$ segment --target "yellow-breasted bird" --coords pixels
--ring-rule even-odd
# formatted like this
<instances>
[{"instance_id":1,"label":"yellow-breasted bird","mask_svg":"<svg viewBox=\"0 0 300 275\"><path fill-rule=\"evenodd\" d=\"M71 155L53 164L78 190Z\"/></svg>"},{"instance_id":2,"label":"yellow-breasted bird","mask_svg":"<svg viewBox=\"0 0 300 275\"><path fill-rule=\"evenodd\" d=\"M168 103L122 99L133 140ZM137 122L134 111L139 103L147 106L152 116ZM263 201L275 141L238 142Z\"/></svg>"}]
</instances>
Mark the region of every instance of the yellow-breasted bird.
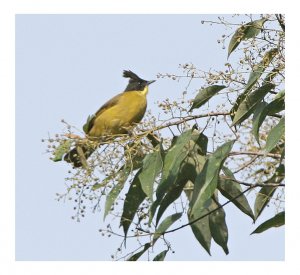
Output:
<instances>
[{"instance_id":1,"label":"yellow-breasted bird","mask_svg":"<svg viewBox=\"0 0 300 275\"><path fill-rule=\"evenodd\" d=\"M103 105L87 123L84 127L85 132L89 138L97 138L104 137L107 135L115 135L127 133L129 127L141 121L145 113L147 106L147 101L146 96L148 92L148 86L156 80L147 81L142 79L130 70L124 70L123 77L130 79L125 91L115 96ZM82 163L81 159L79 150L83 153L86 160L94 151L96 149L86 145L79 145L80 149L78 150L78 146L73 149L65 155L64 160L73 164L74 167L81 167Z\"/></svg>"}]
</instances>

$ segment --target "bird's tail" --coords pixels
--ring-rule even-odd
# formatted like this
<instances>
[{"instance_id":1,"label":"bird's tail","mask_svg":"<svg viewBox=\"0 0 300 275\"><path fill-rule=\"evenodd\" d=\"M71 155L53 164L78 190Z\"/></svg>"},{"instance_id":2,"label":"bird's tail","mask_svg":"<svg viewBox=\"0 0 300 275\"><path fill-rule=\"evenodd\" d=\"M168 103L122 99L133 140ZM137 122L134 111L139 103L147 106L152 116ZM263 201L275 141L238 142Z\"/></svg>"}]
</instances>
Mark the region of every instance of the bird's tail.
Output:
<instances>
[{"instance_id":1,"label":"bird's tail","mask_svg":"<svg viewBox=\"0 0 300 275\"><path fill-rule=\"evenodd\" d=\"M84 145L78 145L70 151L64 156L64 160L69 163L72 163L74 167L78 168L79 167L86 166L84 163L96 149L90 146Z\"/></svg>"}]
</instances>

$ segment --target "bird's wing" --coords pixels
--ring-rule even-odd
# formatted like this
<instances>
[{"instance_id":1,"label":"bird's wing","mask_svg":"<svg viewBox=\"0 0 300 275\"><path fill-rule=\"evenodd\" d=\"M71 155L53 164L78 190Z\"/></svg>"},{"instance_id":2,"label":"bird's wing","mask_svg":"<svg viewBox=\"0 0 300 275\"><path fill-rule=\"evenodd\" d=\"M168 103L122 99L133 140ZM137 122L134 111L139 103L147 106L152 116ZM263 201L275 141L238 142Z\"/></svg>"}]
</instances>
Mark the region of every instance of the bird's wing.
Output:
<instances>
[{"instance_id":1,"label":"bird's wing","mask_svg":"<svg viewBox=\"0 0 300 275\"><path fill-rule=\"evenodd\" d=\"M94 124L95 119L100 115L106 110L115 105L118 103L120 98L122 94L119 94L115 96L108 101L102 106L99 109L91 119L92 120L87 121L88 125L86 124L84 127L86 126L87 127L85 132L88 133L92 128Z\"/></svg>"}]
</instances>

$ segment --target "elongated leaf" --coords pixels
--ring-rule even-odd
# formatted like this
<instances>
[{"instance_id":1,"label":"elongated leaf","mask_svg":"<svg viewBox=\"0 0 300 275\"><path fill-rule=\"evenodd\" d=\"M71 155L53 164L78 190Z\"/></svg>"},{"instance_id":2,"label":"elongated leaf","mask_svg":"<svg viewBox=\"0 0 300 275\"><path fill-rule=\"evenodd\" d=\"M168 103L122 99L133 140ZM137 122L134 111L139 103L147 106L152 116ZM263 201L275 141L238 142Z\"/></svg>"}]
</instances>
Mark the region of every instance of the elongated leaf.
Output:
<instances>
[{"instance_id":1,"label":"elongated leaf","mask_svg":"<svg viewBox=\"0 0 300 275\"><path fill-rule=\"evenodd\" d=\"M265 108L267 105L267 103L265 102L261 102L256 105L253 116L253 121L252 132L258 144L260 144L259 137L259 129L264 120L266 116L265 112L266 114Z\"/></svg>"},{"instance_id":2,"label":"elongated leaf","mask_svg":"<svg viewBox=\"0 0 300 275\"><path fill-rule=\"evenodd\" d=\"M277 53L279 49L272 49L266 53L263 58L261 62L255 66L254 67L252 72L251 72L247 83L242 94L239 95L235 103L230 112L231 114L231 119L233 120L238 109L240 105L247 97L247 96L251 90L251 89L257 82L265 70L269 65L269 64ZM278 70L277 69L273 69L267 76L264 80L262 84L262 87L268 84L272 86L271 80L275 77L278 72Z\"/></svg>"},{"instance_id":3,"label":"elongated leaf","mask_svg":"<svg viewBox=\"0 0 300 275\"><path fill-rule=\"evenodd\" d=\"M169 187L176 181L182 163L187 156L189 152L186 148L189 144L190 141L193 137L192 133L194 129L190 129L177 137L173 138L172 145L166 153L164 158L164 162L162 172L162 177L156 191L156 200L151 206L150 211L149 224L150 224L155 214L157 208Z\"/></svg>"},{"instance_id":4,"label":"elongated leaf","mask_svg":"<svg viewBox=\"0 0 300 275\"><path fill-rule=\"evenodd\" d=\"M55 149L54 154L54 158L52 159L54 162L61 161L63 156L64 155L69 152L70 148L71 148L72 142L71 140L61 140L60 143L60 145Z\"/></svg>"},{"instance_id":5,"label":"elongated leaf","mask_svg":"<svg viewBox=\"0 0 300 275\"><path fill-rule=\"evenodd\" d=\"M281 212L276 215L268 220L264 222L255 229L251 234L260 233L261 233L273 227L279 227L285 224L285 211L284 211L282 212Z\"/></svg>"},{"instance_id":6,"label":"elongated leaf","mask_svg":"<svg viewBox=\"0 0 300 275\"><path fill-rule=\"evenodd\" d=\"M176 213L169 216L163 220L156 230L154 234L153 241L153 246L157 240L158 240L160 236L164 234L164 232L166 232L168 228L182 216L182 213Z\"/></svg>"},{"instance_id":7,"label":"elongated leaf","mask_svg":"<svg viewBox=\"0 0 300 275\"><path fill-rule=\"evenodd\" d=\"M241 41L252 38L258 35L267 19L263 18L261 19L250 22L247 23L238 28L232 38L229 44L228 51L228 58L232 52L237 48Z\"/></svg>"},{"instance_id":8,"label":"elongated leaf","mask_svg":"<svg viewBox=\"0 0 300 275\"><path fill-rule=\"evenodd\" d=\"M225 212L223 208L221 208L209 214L209 225L212 237L216 243L222 247L226 255L229 254L228 245L227 247L228 239L228 229L226 223L225 216L226 216ZM211 210L215 209L219 207L219 203L217 201L213 200L212 201Z\"/></svg>"},{"instance_id":9,"label":"elongated leaf","mask_svg":"<svg viewBox=\"0 0 300 275\"><path fill-rule=\"evenodd\" d=\"M211 243L212 236L211 235L209 224L209 218L210 217L206 216L205 217L190 225L191 228L195 237L203 248L206 250L209 255L211 255L210 251ZM207 208L208 209L203 209L200 211L196 210L195 216L201 217L209 213L209 209ZM194 220L188 212L188 216L189 222L195 221Z\"/></svg>"},{"instance_id":10,"label":"elongated leaf","mask_svg":"<svg viewBox=\"0 0 300 275\"><path fill-rule=\"evenodd\" d=\"M284 110L285 110L285 91L283 90L276 95L273 101L268 104L267 110L267 114L270 115L276 114Z\"/></svg>"},{"instance_id":11,"label":"elongated leaf","mask_svg":"<svg viewBox=\"0 0 300 275\"><path fill-rule=\"evenodd\" d=\"M212 86L205 88L199 91L199 92L193 101L192 107L191 107L189 111L193 110L193 109L201 107L203 105L212 97L217 93L223 89L227 87L226 86L220 85L212 85Z\"/></svg>"},{"instance_id":12,"label":"elongated leaf","mask_svg":"<svg viewBox=\"0 0 300 275\"><path fill-rule=\"evenodd\" d=\"M272 131L270 131L266 142L265 149L266 152L270 152L277 144L282 138L284 136L285 132L285 118L283 117L275 127L270 130Z\"/></svg>"},{"instance_id":13,"label":"elongated leaf","mask_svg":"<svg viewBox=\"0 0 300 275\"><path fill-rule=\"evenodd\" d=\"M161 171L163 164L162 158L160 150L160 145L158 145L153 153L148 154L143 161L143 164L141 172L139 174L139 179L141 183L142 188L145 194L152 200L153 192L153 185L155 181L156 178Z\"/></svg>"},{"instance_id":14,"label":"elongated leaf","mask_svg":"<svg viewBox=\"0 0 300 275\"><path fill-rule=\"evenodd\" d=\"M122 190L125 184L119 183L113 187L108 195L107 195L105 204L104 219L105 219L116 199Z\"/></svg>"},{"instance_id":15,"label":"elongated leaf","mask_svg":"<svg viewBox=\"0 0 300 275\"><path fill-rule=\"evenodd\" d=\"M265 186L267 187L262 187L256 197L254 208L255 219L257 219L262 212L263 210L269 202L275 192L277 188L278 187ZM280 183L284 180L285 176L285 166L282 164L280 164L275 171L274 175L272 175L272 177L265 182L267 183Z\"/></svg>"},{"instance_id":16,"label":"elongated leaf","mask_svg":"<svg viewBox=\"0 0 300 275\"><path fill-rule=\"evenodd\" d=\"M234 116L233 123L232 121L232 126L239 124L249 117L252 114L255 107L265 96L265 95L269 92L274 88L274 84L265 84L265 85L259 88L245 97L245 98L240 104Z\"/></svg>"},{"instance_id":17,"label":"elongated leaf","mask_svg":"<svg viewBox=\"0 0 300 275\"><path fill-rule=\"evenodd\" d=\"M136 167L132 167L131 162L130 165L128 165L124 164L116 173L113 173L104 179L101 183L97 184L95 184L92 186L92 190L94 191L102 187L107 185L111 180L115 179L115 180L119 182L117 183L122 185L127 179L131 172L136 169L141 168L137 166Z\"/></svg>"},{"instance_id":18,"label":"elongated leaf","mask_svg":"<svg viewBox=\"0 0 300 275\"><path fill-rule=\"evenodd\" d=\"M130 225L131 224L134 217L139 206L144 200L146 198L146 194L143 192L140 181L138 175L139 174L141 170L139 170L136 176L132 182L129 189L124 202L123 211L121 219L121 225L123 228L125 236L126 236Z\"/></svg>"},{"instance_id":19,"label":"elongated leaf","mask_svg":"<svg viewBox=\"0 0 300 275\"><path fill-rule=\"evenodd\" d=\"M256 107L253 118L253 127L252 132L256 139L259 145L259 131L260 127L265 119L268 115L272 115L282 111L285 107L285 99L284 91L279 93L278 93L273 101L268 104L264 102L259 103Z\"/></svg>"},{"instance_id":20,"label":"elongated leaf","mask_svg":"<svg viewBox=\"0 0 300 275\"><path fill-rule=\"evenodd\" d=\"M265 70L269 65L278 52L278 48L274 48L265 53L265 54L261 62L255 66L254 66L253 70L250 74L248 81L245 87L244 92L245 92L249 91L258 80L261 76ZM265 80L263 84L273 84L269 81L277 75L273 73L270 75L269 73L268 75L265 79Z\"/></svg>"},{"instance_id":21,"label":"elongated leaf","mask_svg":"<svg viewBox=\"0 0 300 275\"><path fill-rule=\"evenodd\" d=\"M234 180L235 178L233 173L228 167L224 166L223 165L222 170L226 177L227 177Z\"/></svg>"},{"instance_id":22,"label":"elongated leaf","mask_svg":"<svg viewBox=\"0 0 300 275\"><path fill-rule=\"evenodd\" d=\"M242 192L239 184L236 182L229 179L223 179L221 175L219 182L218 183L218 189L224 197L225 197L229 200L238 208L244 213L250 217L254 220L254 215L245 195L241 194Z\"/></svg>"},{"instance_id":23,"label":"elongated leaf","mask_svg":"<svg viewBox=\"0 0 300 275\"><path fill-rule=\"evenodd\" d=\"M168 206L174 202L178 198L179 198L185 186L188 181L194 182L197 175L202 169L206 159L206 157L202 155L198 154L200 146L196 144L193 140L191 140L189 146L194 148L192 150L184 161L180 169L178 176L176 180L168 189L165 195L161 200L159 209L157 213L157 223Z\"/></svg>"},{"instance_id":24,"label":"elongated leaf","mask_svg":"<svg viewBox=\"0 0 300 275\"><path fill-rule=\"evenodd\" d=\"M113 178L118 176L118 172L119 174L120 172L119 170L116 174L112 174L107 177L104 180L103 179L101 183L94 184L92 187L92 189L93 191L97 190L102 187L106 186L112 179L113 181Z\"/></svg>"},{"instance_id":25,"label":"elongated leaf","mask_svg":"<svg viewBox=\"0 0 300 275\"><path fill-rule=\"evenodd\" d=\"M154 257L153 261L164 261L166 255L168 251L169 250L165 250L161 252Z\"/></svg>"},{"instance_id":26,"label":"elongated leaf","mask_svg":"<svg viewBox=\"0 0 300 275\"><path fill-rule=\"evenodd\" d=\"M144 253L146 251L150 248L148 247L151 247L151 244L150 243L146 243L144 246L143 250L131 256L127 261L135 261L139 259Z\"/></svg>"},{"instance_id":27,"label":"elongated leaf","mask_svg":"<svg viewBox=\"0 0 300 275\"><path fill-rule=\"evenodd\" d=\"M157 198L162 198L169 185L173 183L176 180L181 164L188 154L188 150L186 150L186 146L189 142L192 136L192 130L188 130L175 139L176 140L171 148L167 152L165 156L162 174L162 178L156 192Z\"/></svg>"},{"instance_id":28,"label":"elongated leaf","mask_svg":"<svg viewBox=\"0 0 300 275\"><path fill-rule=\"evenodd\" d=\"M191 211L190 215L192 219L198 218L195 215L199 210L203 209L204 205L208 199L210 199L214 192L217 186L219 175L220 170L225 160L228 156L230 152L233 145L234 141L229 141L221 146L211 155L209 157L206 161L204 166L201 172L197 177L194 184L194 188L192 200L190 204Z\"/></svg>"},{"instance_id":29,"label":"elongated leaf","mask_svg":"<svg viewBox=\"0 0 300 275\"><path fill-rule=\"evenodd\" d=\"M255 203L254 207L255 219L257 219L269 202L275 192L277 187L262 187L256 197Z\"/></svg>"},{"instance_id":30,"label":"elongated leaf","mask_svg":"<svg viewBox=\"0 0 300 275\"><path fill-rule=\"evenodd\" d=\"M204 157L207 153L207 150L208 140L207 136L202 133L201 132L199 136L196 132L195 134L192 135L192 140L195 141L195 142L197 146L192 150L196 150L198 155L204 155Z\"/></svg>"},{"instance_id":31,"label":"elongated leaf","mask_svg":"<svg viewBox=\"0 0 300 275\"><path fill-rule=\"evenodd\" d=\"M203 210L199 209L199 212L195 214L198 217L204 217L193 223L194 219L190 216L191 208L189 208L188 213L188 218L189 222L193 222L190 226L195 237L203 248L206 250L209 255L211 255L210 253L211 239L212 239L209 225L209 219L207 215L206 217L205 215L209 213L209 208L211 201L210 199L206 204L206 208L202 209ZM191 205L192 199L192 195L191 197L188 191L187 196L187 197ZM188 186L194 185L190 182L188 182Z\"/></svg>"},{"instance_id":32,"label":"elongated leaf","mask_svg":"<svg viewBox=\"0 0 300 275\"><path fill-rule=\"evenodd\" d=\"M104 215L103 219L105 219L115 201L122 190L124 186L124 184L127 180L129 176L132 171L132 167L130 166L125 166L125 165L120 168L116 174L113 174L104 179L101 184L97 184L92 187L92 190L96 190L104 185L105 186L114 177L117 182L117 183L111 190L106 197Z\"/></svg>"}]
</instances>

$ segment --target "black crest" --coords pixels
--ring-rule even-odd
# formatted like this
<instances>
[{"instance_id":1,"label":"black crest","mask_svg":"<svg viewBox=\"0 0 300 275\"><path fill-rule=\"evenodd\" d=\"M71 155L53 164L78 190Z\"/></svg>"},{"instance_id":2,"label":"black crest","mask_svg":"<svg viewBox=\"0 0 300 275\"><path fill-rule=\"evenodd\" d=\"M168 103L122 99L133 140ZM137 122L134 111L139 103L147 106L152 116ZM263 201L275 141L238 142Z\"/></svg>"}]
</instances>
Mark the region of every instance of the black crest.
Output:
<instances>
[{"instance_id":1,"label":"black crest","mask_svg":"<svg viewBox=\"0 0 300 275\"><path fill-rule=\"evenodd\" d=\"M130 78L130 82L131 80L134 81L138 81L136 82L145 81L142 79L134 73L132 71L128 70L124 70L123 73L123 77L128 78Z\"/></svg>"},{"instance_id":2,"label":"black crest","mask_svg":"<svg viewBox=\"0 0 300 275\"><path fill-rule=\"evenodd\" d=\"M123 73L123 77L128 78L129 78L129 82L125 90L126 91L141 91L144 89L148 82L147 81L142 79L134 73L132 71L128 70L124 70Z\"/></svg>"}]
</instances>

